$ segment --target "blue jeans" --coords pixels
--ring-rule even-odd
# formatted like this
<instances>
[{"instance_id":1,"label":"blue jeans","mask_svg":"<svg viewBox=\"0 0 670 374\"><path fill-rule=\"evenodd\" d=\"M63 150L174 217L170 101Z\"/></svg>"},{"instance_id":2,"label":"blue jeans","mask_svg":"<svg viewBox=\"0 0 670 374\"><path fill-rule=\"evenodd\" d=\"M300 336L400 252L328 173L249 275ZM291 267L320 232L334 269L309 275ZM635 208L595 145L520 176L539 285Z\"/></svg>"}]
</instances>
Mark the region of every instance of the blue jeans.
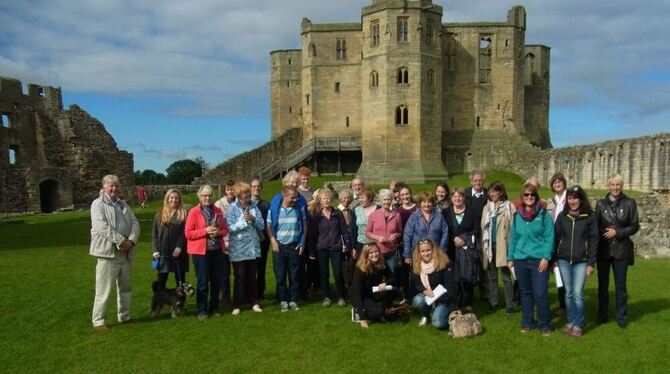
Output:
<instances>
[{"instance_id":1,"label":"blue jeans","mask_svg":"<svg viewBox=\"0 0 670 374\"><path fill-rule=\"evenodd\" d=\"M423 316L421 317L431 318L431 322L434 327L438 329L444 329L448 327L449 310L447 306L436 302L431 306L426 303L424 295L420 293L414 296L412 303L413 307ZM432 316L431 315L431 307L433 307Z\"/></svg>"},{"instance_id":2,"label":"blue jeans","mask_svg":"<svg viewBox=\"0 0 670 374\"><path fill-rule=\"evenodd\" d=\"M527 260L514 260L514 267L515 274L518 281L520 293L522 317L521 326L525 328L532 328L536 326L541 330L549 330L551 327L551 317L548 299L548 289L549 271L542 272L538 271L540 260L534 259ZM537 306L537 324L535 323L534 310Z\"/></svg>"},{"instance_id":3,"label":"blue jeans","mask_svg":"<svg viewBox=\"0 0 670 374\"><path fill-rule=\"evenodd\" d=\"M276 281L277 298L282 302L297 302L299 295L299 283L298 279L301 260L299 253L296 249L297 243L285 244L279 243L279 252L273 252L273 264ZM290 291L287 285L286 280L287 274L290 281Z\"/></svg>"},{"instance_id":4,"label":"blue jeans","mask_svg":"<svg viewBox=\"0 0 670 374\"><path fill-rule=\"evenodd\" d=\"M558 263L566 294L565 299L567 310L567 322L575 327L582 328L584 323L585 307L583 292L586 278L586 262L572 263L565 260L559 259Z\"/></svg>"},{"instance_id":5,"label":"blue jeans","mask_svg":"<svg viewBox=\"0 0 670 374\"><path fill-rule=\"evenodd\" d=\"M196 314L202 314L218 312L219 306L219 295L221 282L221 278L224 261L223 252L219 250L206 251L206 255L192 255L192 257L196 273L197 282L196 301ZM208 293L209 295L209 305L208 302Z\"/></svg>"}]
</instances>

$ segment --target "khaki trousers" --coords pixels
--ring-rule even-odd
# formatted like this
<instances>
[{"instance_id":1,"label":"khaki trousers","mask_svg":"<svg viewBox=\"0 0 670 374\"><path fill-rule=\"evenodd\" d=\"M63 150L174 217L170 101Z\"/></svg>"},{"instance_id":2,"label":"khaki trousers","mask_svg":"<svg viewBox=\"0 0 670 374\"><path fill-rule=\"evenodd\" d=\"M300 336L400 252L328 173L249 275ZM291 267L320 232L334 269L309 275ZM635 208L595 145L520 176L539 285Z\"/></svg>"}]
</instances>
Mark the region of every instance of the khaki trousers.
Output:
<instances>
[{"instance_id":1,"label":"khaki trousers","mask_svg":"<svg viewBox=\"0 0 670 374\"><path fill-rule=\"evenodd\" d=\"M119 322L124 322L130 320L131 290L131 275L132 263L128 258L127 253L117 251L114 258L99 258L96 267L96 276L95 295L92 316L92 322L93 326L98 326L105 325L105 321L107 314L107 303L113 287L116 283L117 293L117 318Z\"/></svg>"}]
</instances>

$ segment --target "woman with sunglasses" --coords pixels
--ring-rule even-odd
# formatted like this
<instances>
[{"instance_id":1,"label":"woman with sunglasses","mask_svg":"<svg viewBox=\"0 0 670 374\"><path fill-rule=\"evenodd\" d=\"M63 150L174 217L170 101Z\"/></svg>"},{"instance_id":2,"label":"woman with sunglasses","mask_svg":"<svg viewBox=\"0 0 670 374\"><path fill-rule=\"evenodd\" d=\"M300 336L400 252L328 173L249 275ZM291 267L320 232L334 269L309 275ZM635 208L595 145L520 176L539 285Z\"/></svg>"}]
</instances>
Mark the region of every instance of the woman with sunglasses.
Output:
<instances>
[{"instance_id":1,"label":"woman with sunglasses","mask_svg":"<svg viewBox=\"0 0 670 374\"><path fill-rule=\"evenodd\" d=\"M580 186L572 186L567 191L566 203L563 210L556 216L555 231L557 242L556 256L566 292L565 301L567 309L567 323L562 331L569 335L577 337L582 335L585 311L583 292L586 277L593 273L597 261L598 227L597 219L592 210L585 192Z\"/></svg>"},{"instance_id":2,"label":"woman with sunglasses","mask_svg":"<svg viewBox=\"0 0 670 374\"><path fill-rule=\"evenodd\" d=\"M539 203L540 199L537 189L534 185L528 183L523 186L520 196L522 203L512 222L510 242L508 249L508 266L516 277L520 288L522 319L521 324L521 333L527 333L536 326L545 337L551 335L551 317L548 300L549 261L552 257L554 244L554 230L552 218ZM534 313L535 308L537 308L537 322Z\"/></svg>"},{"instance_id":3,"label":"woman with sunglasses","mask_svg":"<svg viewBox=\"0 0 670 374\"><path fill-rule=\"evenodd\" d=\"M445 329L448 325L449 313L458 309L455 295L457 289L454 278L454 272L448 258L444 252L436 246L432 240L425 239L418 242L412 256L413 284L417 293L412 300L412 305L422 316L418 326L426 326L430 318L433 326L438 329ZM443 289L447 291L438 297L435 293Z\"/></svg>"}]
</instances>

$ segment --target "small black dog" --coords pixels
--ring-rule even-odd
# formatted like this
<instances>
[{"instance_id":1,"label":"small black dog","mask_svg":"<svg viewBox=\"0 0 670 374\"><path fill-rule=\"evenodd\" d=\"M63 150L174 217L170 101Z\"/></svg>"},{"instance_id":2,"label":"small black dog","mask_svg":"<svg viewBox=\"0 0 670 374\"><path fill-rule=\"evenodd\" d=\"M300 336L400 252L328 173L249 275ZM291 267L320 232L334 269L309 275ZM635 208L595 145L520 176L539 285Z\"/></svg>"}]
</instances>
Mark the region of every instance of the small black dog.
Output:
<instances>
[{"instance_id":1,"label":"small black dog","mask_svg":"<svg viewBox=\"0 0 670 374\"><path fill-rule=\"evenodd\" d=\"M160 311L164 305L170 305L171 313L172 318L176 318L181 315L184 315L184 307L186 302L186 298L188 291L188 287L186 291L182 285L173 289L167 289L161 286L161 285L157 280L152 283L153 295L151 305L150 316L153 318L159 315ZM193 295L191 292L189 296Z\"/></svg>"}]
</instances>

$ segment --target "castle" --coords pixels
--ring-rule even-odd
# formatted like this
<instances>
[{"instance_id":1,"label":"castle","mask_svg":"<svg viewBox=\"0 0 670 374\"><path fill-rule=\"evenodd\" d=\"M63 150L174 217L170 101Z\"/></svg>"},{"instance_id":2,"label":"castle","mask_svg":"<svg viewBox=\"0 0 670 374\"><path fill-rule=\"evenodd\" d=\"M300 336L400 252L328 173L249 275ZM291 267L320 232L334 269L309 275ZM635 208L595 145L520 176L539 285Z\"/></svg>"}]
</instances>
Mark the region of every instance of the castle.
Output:
<instances>
[{"instance_id":1,"label":"castle","mask_svg":"<svg viewBox=\"0 0 670 374\"><path fill-rule=\"evenodd\" d=\"M28 94L24 94L21 82L15 79L0 77L0 213L29 212L49 212L81 206L88 206L98 193L102 176L110 173L118 175L124 184L133 185L133 154L119 150L114 140L101 123L74 104L67 110L63 109L61 88L28 84Z\"/></svg>"},{"instance_id":2,"label":"castle","mask_svg":"<svg viewBox=\"0 0 670 374\"><path fill-rule=\"evenodd\" d=\"M304 17L301 26L301 49L271 51L271 98L272 138L276 139L292 128L301 128L302 144L321 139L347 139L348 143L359 142L361 157L358 174L366 180L380 182L398 178L413 183L444 179L448 171L463 170L464 150L473 139L484 134L494 138L525 138L530 144L544 148L551 147L548 129L550 47L525 44L526 12L522 6L512 7L503 22L442 23L443 9L430 1L374 0L372 5L363 8L360 23L317 24Z\"/></svg>"}]
</instances>

